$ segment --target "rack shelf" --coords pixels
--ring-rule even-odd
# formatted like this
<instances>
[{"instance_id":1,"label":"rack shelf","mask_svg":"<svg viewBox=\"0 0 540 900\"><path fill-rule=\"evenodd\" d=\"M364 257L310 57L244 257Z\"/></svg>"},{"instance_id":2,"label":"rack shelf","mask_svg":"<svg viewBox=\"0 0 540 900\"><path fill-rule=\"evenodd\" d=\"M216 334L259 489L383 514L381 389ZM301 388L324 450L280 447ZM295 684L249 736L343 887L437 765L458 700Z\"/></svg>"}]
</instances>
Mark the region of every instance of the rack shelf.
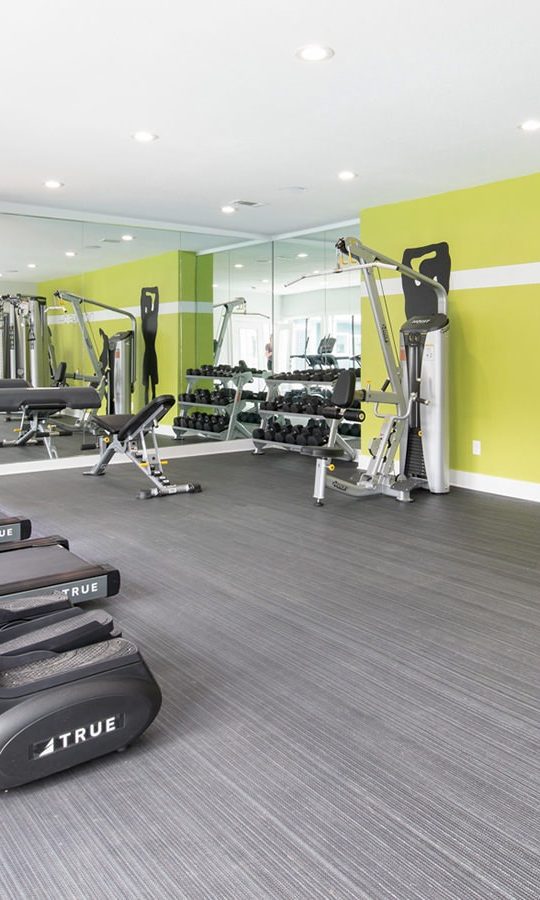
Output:
<instances>
[{"instance_id":1,"label":"rack shelf","mask_svg":"<svg viewBox=\"0 0 540 900\"><path fill-rule=\"evenodd\" d=\"M187 382L190 386L198 382L210 381L224 385L229 384L234 385L235 391L234 399L228 404L178 400L179 416L181 418L184 410L195 408L201 409L212 409L219 414L226 414L230 417L227 427L222 431L218 432L210 431L205 429L189 428L173 424L173 429L177 440L182 440L185 436L196 435L216 440L230 440L236 438L251 438L251 430L246 427L246 423L238 421L238 414L252 408L258 412L259 398L242 398L242 393L245 385L262 376L249 370L222 376L203 374L190 374L185 376Z\"/></svg>"},{"instance_id":2,"label":"rack shelf","mask_svg":"<svg viewBox=\"0 0 540 900\"><path fill-rule=\"evenodd\" d=\"M293 385L301 385L307 389L311 386L333 388L335 381L325 381L299 380L267 378L266 382L268 387L268 400L272 401L279 397L279 389L282 385L286 386ZM333 419L328 419L323 415L312 413L295 413L278 410L258 409L262 420L266 420L271 417L279 417L285 419L304 421L315 419L331 423L337 421ZM356 450L346 438L337 432L337 423L334 432L330 431L329 448L340 447L348 458L352 461L356 461ZM302 448L296 445L253 438L255 453L262 453L265 447L279 447L288 451L300 452ZM351 436L350 440L358 440Z\"/></svg>"}]
</instances>

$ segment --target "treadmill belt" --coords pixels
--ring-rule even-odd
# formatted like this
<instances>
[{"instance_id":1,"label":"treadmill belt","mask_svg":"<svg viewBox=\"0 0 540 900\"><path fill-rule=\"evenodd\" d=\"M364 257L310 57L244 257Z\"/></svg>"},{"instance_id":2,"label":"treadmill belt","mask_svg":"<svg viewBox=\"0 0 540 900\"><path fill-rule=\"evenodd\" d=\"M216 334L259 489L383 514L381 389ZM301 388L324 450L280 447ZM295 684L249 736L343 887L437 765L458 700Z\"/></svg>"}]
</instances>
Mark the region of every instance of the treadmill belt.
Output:
<instances>
[{"instance_id":1,"label":"treadmill belt","mask_svg":"<svg viewBox=\"0 0 540 900\"><path fill-rule=\"evenodd\" d=\"M72 553L59 545L51 545L43 547L30 547L0 554L0 583L7 582L23 581L41 576L62 575L86 568L88 564Z\"/></svg>"},{"instance_id":2,"label":"treadmill belt","mask_svg":"<svg viewBox=\"0 0 540 900\"><path fill-rule=\"evenodd\" d=\"M38 539L34 542L30 541L27 546L3 545L0 555L0 617L4 598L14 598L22 595L30 596L58 588L74 602L84 602L112 596L119 592L120 576L118 570L107 564L91 564L80 558L65 548L61 542L65 539L55 537Z\"/></svg>"}]
</instances>

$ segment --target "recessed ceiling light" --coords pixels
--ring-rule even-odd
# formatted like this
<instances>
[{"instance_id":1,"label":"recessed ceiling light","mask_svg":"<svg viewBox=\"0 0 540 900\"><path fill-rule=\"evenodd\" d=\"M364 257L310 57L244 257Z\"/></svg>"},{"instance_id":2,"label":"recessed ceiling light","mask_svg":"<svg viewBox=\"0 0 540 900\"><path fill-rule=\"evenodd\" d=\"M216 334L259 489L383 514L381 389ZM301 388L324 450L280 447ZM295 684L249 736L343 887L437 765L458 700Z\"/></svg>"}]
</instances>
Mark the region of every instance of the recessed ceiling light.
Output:
<instances>
[{"instance_id":1,"label":"recessed ceiling light","mask_svg":"<svg viewBox=\"0 0 540 900\"><path fill-rule=\"evenodd\" d=\"M3 277L3 273L0 273L0 277Z\"/></svg>"},{"instance_id":2,"label":"recessed ceiling light","mask_svg":"<svg viewBox=\"0 0 540 900\"><path fill-rule=\"evenodd\" d=\"M153 142L159 139L159 137L157 134L147 131L141 130L137 131L131 135L134 140L141 143L148 143Z\"/></svg>"},{"instance_id":3,"label":"recessed ceiling light","mask_svg":"<svg viewBox=\"0 0 540 900\"><path fill-rule=\"evenodd\" d=\"M29 263L27 266L27 267L32 269L36 268L36 264L34 263Z\"/></svg>"},{"instance_id":4,"label":"recessed ceiling light","mask_svg":"<svg viewBox=\"0 0 540 900\"><path fill-rule=\"evenodd\" d=\"M356 173L352 171L348 170L344 170L338 173L338 178L343 181L349 181L354 179L358 177Z\"/></svg>"},{"instance_id":5,"label":"recessed ceiling light","mask_svg":"<svg viewBox=\"0 0 540 900\"><path fill-rule=\"evenodd\" d=\"M71 250L67 250L69 251L65 251L66 258L67 257L74 257L76 256L76 252Z\"/></svg>"},{"instance_id":6,"label":"recessed ceiling light","mask_svg":"<svg viewBox=\"0 0 540 900\"><path fill-rule=\"evenodd\" d=\"M234 206L230 205L225 205L221 207L221 211L226 214L230 214L235 213L236 210Z\"/></svg>"},{"instance_id":7,"label":"recessed ceiling light","mask_svg":"<svg viewBox=\"0 0 540 900\"><path fill-rule=\"evenodd\" d=\"M525 131L535 131L540 129L540 120L531 119L523 122L520 126L521 129Z\"/></svg>"},{"instance_id":8,"label":"recessed ceiling light","mask_svg":"<svg viewBox=\"0 0 540 900\"><path fill-rule=\"evenodd\" d=\"M334 50L327 46L314 44L310 44L299 48L295 51L295 55L302 61L315 62L320 62L330 59L334 54Z\"/></svg>"},{"instance_id":9,"label":"recessed ceiling light","mask_svg":"<svg viewBox=\"0 0 540 900\"><path fill-rule=\"evenodd\" d=\"M244 264L240 263L236 263L235 265L234 263L234 268L240 269L244 267Z\"/></svg>"},{"instance_id":10,"label":"recessed ceiling light","mask_svg":"<svg viewBox=\"0 0 540 900\"><path fill-rule=\"evenodd\" d=\"M304 252L301 252L297 254L297 258L307 258L308 256L308 254Z\"/></svg>"},{"instance_id":11,"label":"recessed ceiling light","mask_svg":"<svg viewBox=\"0 0 540 900\"><path fill-rule=\"evenodd\" d=\"M58 189L64 186L65 185L61 182L57 180L53 179L49 179L44 182L44 186L49 189L54 190L54 189Z\"/></svg>"},{"instance_id":12,"label":"recessed ceiling light","mask_svg":"<svg viewBox=\"0 0 540 900\"><path fill-rule=\"evenodd\" d=\"M269 283L269 279L265 279L267 278L260 280L263 281L261 282L265 284Z\"/></svg>"},{"instance_id":13,"label":"recessed ceiling light","mask_svg":"<svg viewBox=\"0 0 540 900\"><path fill-rule=\"evenodd\" d=\"M320 271L318 270L314 270L312 274L315 275L319 275L320 273Z\"/></svg>"},{"instance_id":14,"label":"recessed ceiling light","mask_svg":"<svg viewBox=\"0 0 540 900\"><path fill-rule=\"evenodd\" d=\"M128 234L125 234L121 236L122 241L128 242L133 240L134 239L132 235Z\"/></svg>"},{"instance_id":15,"label":"recessed ceiling light","mask_svg":"<svg viewBox=\"0 0 540 900\"><path fill-rule=\"evenodd\" d=\"M215 288L219 287L219 284L218 283L214 283L213 282L212 287Z\"/></svg>"}]
</instances>

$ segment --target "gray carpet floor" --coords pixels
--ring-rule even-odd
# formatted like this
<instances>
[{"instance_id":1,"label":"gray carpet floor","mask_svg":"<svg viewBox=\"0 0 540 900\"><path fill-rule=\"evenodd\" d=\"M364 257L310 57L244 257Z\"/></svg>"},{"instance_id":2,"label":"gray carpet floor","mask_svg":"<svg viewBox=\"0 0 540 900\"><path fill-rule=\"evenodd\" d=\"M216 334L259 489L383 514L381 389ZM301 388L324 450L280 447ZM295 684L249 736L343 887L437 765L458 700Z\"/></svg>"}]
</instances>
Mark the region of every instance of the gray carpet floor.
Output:
<instances>
[{"instance_id":1,"label":"gray carpet floor","mask_svg":"<svg viewBox=\"0 0 540 900\"><path fill-rule=\"evenodd\" d=\"M205 493L143 502L134 499L141 479L133 467L113 467L103 479L84 479L78 470L0 478L0 504L6 512L31 515L37 533L66 533L74 551L86 559L117 564L123 575L122 593L105 604L139 646L164 691L163 711L144 737L128 751L2 795L1 895L5 900L71 898L171 898L233 900L260 898L407 900L536 900L540 895L540 655L540 505L456 490L443 498L420 493L416 502L405 506L385 497L357 501L329 492L325 508L315 510L311 501L313 466L309 460L274 452L258 458L246 453L171 461L168 472L176 481L201 480Z\"/></svg>"}]
</instances>

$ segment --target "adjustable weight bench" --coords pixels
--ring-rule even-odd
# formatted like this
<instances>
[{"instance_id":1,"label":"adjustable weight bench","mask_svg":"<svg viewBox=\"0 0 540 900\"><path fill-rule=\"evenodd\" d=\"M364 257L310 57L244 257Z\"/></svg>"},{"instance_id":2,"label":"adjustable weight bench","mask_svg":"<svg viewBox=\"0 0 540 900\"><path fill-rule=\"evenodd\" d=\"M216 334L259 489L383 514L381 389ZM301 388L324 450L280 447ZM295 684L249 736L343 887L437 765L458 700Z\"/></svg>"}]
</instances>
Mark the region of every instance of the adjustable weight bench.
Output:
<instances>
[{"instance_id":1,"label":"adjustable weight bench","mask_svg":"<svg viewBox=\"0 0 540 900\"><path fill-rule=\"evenodd\" d=\"M164 474L155 432L155 426L172 407L175 403L175 398L171 395L161 395L150 401L137 414L123 414L100 416L92 415L92 422L98 426L103 433L100 439L101 447L100 457L95 466L83 474L93 476L103 475L107 466L117 452L124 454L151 482L153 487L138 494L139 499L182 493L194 493L202 491L199 483L187 483L179 485L171 484ZM152 447L149 452L145 439L148 434L152 439Z\"/></svg>"},{"instance_id":2,"label":"adjustable weight bench","mask_svg":"<svg viewBox=\"0 0 540 900\"><path fill-rule=\"evenodd\" d=\"M77 604L116 595L120 586L120 573L116 568L106 565L88 563L71 552L67 539L57 536L41 537L26 540L0 543L0 623L1 621L1 605L7 600L28 598L37 593L49 594L55 591L61 591L70 600Z\"/></svg>"},{"instance_id":3,"label":"adjustable weight bench","mask_svg":"<svg viewBox=\"0 0 540 900\"><path fill-rule=\"evenodd\" d=\"M2 440L0 446L23 446L30 443L44 442L50 459L57 458L58 454L52 440L49 420L52 415L68 408L79 410L99 409L101 402L98 392L93 387L53 387L49 388L21 386L5 385L8 380L0 381L0 412L22 414L19 437L14 440Z\"/></svg>"}]
</instances>

